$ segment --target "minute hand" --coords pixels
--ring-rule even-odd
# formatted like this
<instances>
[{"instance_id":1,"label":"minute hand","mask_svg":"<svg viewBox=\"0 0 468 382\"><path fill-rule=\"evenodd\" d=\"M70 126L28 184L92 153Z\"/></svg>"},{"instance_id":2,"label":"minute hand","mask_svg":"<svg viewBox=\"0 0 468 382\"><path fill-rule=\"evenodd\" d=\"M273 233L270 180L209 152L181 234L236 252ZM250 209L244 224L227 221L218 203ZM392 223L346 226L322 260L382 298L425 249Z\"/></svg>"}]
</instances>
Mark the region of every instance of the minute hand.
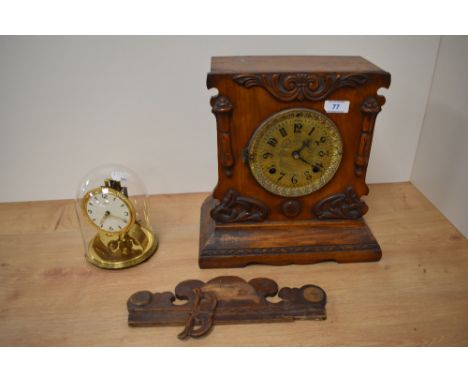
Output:
<instances>
[{"instance_id":1,"label":"minute hand","mask_svg":"<svg viewBox=\"0 0 468 382\"><path fill-rule=\"evenodd\" d=\"M301 156L299 154L298 159L307 164L311 166L313 166L311 163L306 160Z\"/></svg>"},{"instance_id":2,"label":"minute hand","mask_svg":"<svg viewBox=\"0 0 468 382\"><path fill-rule=\"evenodd\" d=\"M112 214L109 214L109 217L112 217L120 220L125 222L126 219L123 218Z\"/></svg>"},{"instance_id":3,"label":"minute hand","mask_svg":"<svg viewBox=\"0 0 468 382\"><path fill-rule=\"evenodd\" d=\"M314 164L312 164L302 157L303 156L298 155L298 157L297 158L302 161L308 165L312 167L313 171L314 172L318 172L320 171L320 167L319 167Z\"/></svg>"}]
</instances>

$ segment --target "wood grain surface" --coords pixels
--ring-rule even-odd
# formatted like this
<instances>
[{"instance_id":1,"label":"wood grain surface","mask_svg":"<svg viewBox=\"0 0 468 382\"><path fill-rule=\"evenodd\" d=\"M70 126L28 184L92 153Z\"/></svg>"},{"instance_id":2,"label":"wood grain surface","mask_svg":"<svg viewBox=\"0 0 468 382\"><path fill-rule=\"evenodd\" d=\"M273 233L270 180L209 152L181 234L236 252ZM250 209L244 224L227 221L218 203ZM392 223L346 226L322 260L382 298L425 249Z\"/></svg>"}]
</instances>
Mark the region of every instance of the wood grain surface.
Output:
<instances>
[{"instance_id":1,"label":"wood grain surface","mask_svg":"<svg viewBox=\"0 0 468 382\"><path fill-rule=\"evenodd\" d=\"M383 70L360 56L227 56L225 57L212 57L212 72L218 73L261 72L289 72L293 71L297 72L322 71L322 72L357 71L377 72Z\"/></svg>"},{"instance_id":2,"label":"wood grain surface","mask_svg":"<svg viewBox=\"0 0 468 382\"><path fill-rule=\"evenodd\" d=\"M134 268L114 271L98 269L84 260L84 251L72 201L56 201L0 204L0 345L45 346L173 346L245 346L389 345L468 345L468 242L421 193L408 183L371 185L370 196L365 198L370 210L365 219L382 247L383 255L381 262L369 263L339 264L330 262L311 265L292 265L281 267L257 265L239 269L198 269L199 208L207 193L152 196L152 222L160 240L160 246L156 254L147 262ZM172 290L181 281L188 279L208 280L221 275L239 276L247 280L259 277L273 278L280 286L300 287L305 284L315 284L324 288L328 296L327 321L299 321L291 323L220 325L206 338L181 342L177 337L182 328L176 327L128 328L126 301L131 294L139 290L160 291Z\"/></svg>"}]
</instances>

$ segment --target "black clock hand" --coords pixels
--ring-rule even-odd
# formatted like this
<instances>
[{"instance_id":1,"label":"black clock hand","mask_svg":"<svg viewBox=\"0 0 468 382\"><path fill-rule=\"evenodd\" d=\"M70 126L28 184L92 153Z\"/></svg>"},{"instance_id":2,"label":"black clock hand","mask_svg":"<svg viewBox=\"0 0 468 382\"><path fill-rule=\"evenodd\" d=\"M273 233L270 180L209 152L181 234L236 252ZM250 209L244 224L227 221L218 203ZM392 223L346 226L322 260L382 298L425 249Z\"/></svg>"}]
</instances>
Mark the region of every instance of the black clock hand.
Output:
<instances>
[{"instance_id":1,"label":"black clock hand","mask_svg":"<svg viewBox=\"0 0 468 382\"><path fill-rule=\"evenodd\" d=\"M300 155L296 158L307 164L311 166L313 166L311 163L306 160L301 156Z\"/></svg>"},{"instance_id":2,"label":"black clock hand","mask_svg":"<svg viewBox=\"0 0 468 382\"><path fill-rule=\"evenodd\" d=\"M302 161L312 167L313 171L314 172L318 172L320 171L320 167L313 164L312 164L303 158L304 157L299 156L298 159Z\"/></svg>"},{"instance_id":3,"label":"black clock hand","mask_svg":"<svg viewBox=\"0 0 468 382\"><path fill-rule=\"evenodd\" d=\"M310 144L310 140L305 140L304 142L303 140L302 146L297 150L295 152L300 155L301 151L306 147L308 147L309 149ZM293 155L294 157L294 153L293 151Z\"/></svg>"},{"instance_id":4,"label":"black clock hand","mask_svg":"<svg viewBox=\"0 0 468 382\"><path fill-rule=\"evenodd\" d=\"M110 211L105 211L105 213L101 219L100 221L100 225L102 225L107 218L109 217L110 213Z\"/></svg>"},{"instance_id":5,"label":"black clock hand","mask_svg":"<svg viewBox=\"0 0 468 382\"><path fill-rule=\"evenodd\" d=\"M301 151L306 147L308 147L309 149L310 144L310 140L305 140L302 145L299 149L292 152L292 155L294 159L298 159L309 165L315 167L311 163L305 160L301 155Z\"/></svg>"},{"instance_id":6,"label":"black clock hand","mask_svg":"<svg viewBox=\"0 0 468 382\"><path fill-rule=\"evenodd\" d=\"M292 155L294 159L300 159L300 154L302 150L306 147L309 147L310 143L310 140L307 140L303 141L302 145L299 149L292 152Z\"/></svg>"},{"instance_id":7,"label":"black clock hand","mask_svg":"<svg viewBox=\"0 0 468 382\"><path fill-rule=\"evenodd\" d=\"M319 172L320 170L321 169L317 166L309 162L301 156L301 152L305 147L309 147L310 143L310 140L305 140L302 145L299 149L292 152L292 155L294 159L298 159L310 166L312 167L313 172Z\"/></svg>"}]
</instances>

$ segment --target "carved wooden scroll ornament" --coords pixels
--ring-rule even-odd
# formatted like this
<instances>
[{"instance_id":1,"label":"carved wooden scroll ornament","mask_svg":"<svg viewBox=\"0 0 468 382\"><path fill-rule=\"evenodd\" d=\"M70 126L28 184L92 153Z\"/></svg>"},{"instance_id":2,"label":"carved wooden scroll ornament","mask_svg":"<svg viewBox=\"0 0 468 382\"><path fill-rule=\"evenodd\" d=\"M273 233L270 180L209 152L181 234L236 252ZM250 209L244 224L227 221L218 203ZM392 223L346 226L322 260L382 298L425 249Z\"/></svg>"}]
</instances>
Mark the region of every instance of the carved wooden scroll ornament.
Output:
<instances>
[{"instance_id":1,"label":"carved wooden scroll ornament","mask_svg":"<svg viewBox=\"0 0 468 382\"><path fill-rule=\"evenodd\" d=\"M240 195L233 189L229 189L220 203L214 208L210 212L212 218L216 221L222 223L247 222L259 222L265 220L269 211L267 206L258 200L248 197Z\"/></svg>"},{"instance_id":2,"label":"carved wooden scroll ornament","mask_svg":"<svg viewBox=\"0 0 468 382\"><path fill-rule=\"evenodd\" d=\"M285 287L278 291L278 286L275 281L265 278L257 278L247 282L239 277L229 276L221 276L205 283L199 280L190 280L179 283L175 288L175 292L152 293L148 291L141 291L134 294L130 297L127 303L128 313L128 325L133 326L169 326L184 325L184 330L178 335L179 339L196 338L206 335L214 324L226 324L264 322L288 322L298 319L326 320L326 292L316 285L305 285L300 288L291 288ZM282 299L278 302L271 302L266 299L278 295ZM187 301L183 304L174 304L176 299Z\"/></svg>"},{"instance_id":3,"label":"carved wooden scroll ornament","mask_svg":"<svg viewBox=\"0 0 468 382\"><path fill-rule=\"evenodd\" d=\"M314 101L323 100L330 94L337 89L347 87L354 88L366 84L368 80L368 76L363 74L350 74L344 75L333 73L328 74L302 73L293 73L285 74L242 74L236 75L232 78L236 83L247 88L258 86L265 89L276 98L282 101L301 101L305 100Z\"/></svg>"},{"instance_id":4,"label":"carved wooden scroll ornament","mask_svg":"<svg viewBox=\"0 0 468 382\"><path fill-rule=\"evenodd\" d=\"M313 212L318 219L356 219L362 217L367 212L368 208L365 202L361 201L356 194L353 188L350 186L345 189L343 193L339 193L328 197L322 200L313 208Z\"/></svg>"}]
</instances>

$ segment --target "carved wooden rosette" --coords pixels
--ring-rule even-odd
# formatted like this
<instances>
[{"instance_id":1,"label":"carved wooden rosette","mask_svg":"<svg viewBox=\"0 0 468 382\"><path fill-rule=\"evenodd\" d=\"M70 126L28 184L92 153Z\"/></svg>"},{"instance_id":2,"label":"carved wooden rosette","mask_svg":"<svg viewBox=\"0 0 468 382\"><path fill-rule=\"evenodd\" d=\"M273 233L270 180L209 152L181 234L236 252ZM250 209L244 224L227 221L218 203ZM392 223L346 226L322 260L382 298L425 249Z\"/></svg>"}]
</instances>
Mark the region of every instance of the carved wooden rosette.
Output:
<instances>
[{"instance_id":1,"label":"carved wooden rosette","mask_svg":"<svg viewBox=\"0 0 468 382\"><path fill-rule=\"evenodd\" d=\"M215 208L210 211L210 215L216 222L223 223L250 222L259 222L265 220L269 212L268 207L261 202L252 198L239 195L234 189L229 189L223 199Z\"/></svg>"},{"instance_id":2,"label":"carved wooden rosette","mask_svg":"<svg viewBox=\"0 0 468 382\"><path fill-rule=\"evenodd\" d=\"M301 212L302 206L302 202L298 200L292 199L288 199L281 204L281 210L284 215L291 218L295 217Z\"/></svg>"},{"instance_id":3,"label":"carved wooden rosette","mask_svg":"<svg viewBox=\"0 0 468 382\"><path fill-rule=\"evenodd\" d=\"M291 101L300 100L318 101L324 99L337 89L346 87L355 88L365 84L368 80L368 76L361 74L350 74L344 75L331 73L322 75L311 73L293 73L289 74L241 74L233 76L233 80L238 84L247 88L257 86L265 89L276 98L282 101Z\"/></svg>"},{"instance_id":4,"label":"carved wooden rosette","mask_svg":"<svg viewBox=\"0 0 468 382\"><path fill-rule=\"evenodd\" d=\"M233 106L230 100L224 96L220 95L212 98L212 111L216 118L218 135L217 135L220 159L221 164L225 173L228 177L232 177L232 170L235 163L231 141L231 117Z\"/></svg>"},{"instance_id":5,"label":"carved wooden rosette","mask_svg":"<svg viewBox=\"0 0 468 382\"><path fill-rule=\"evenodd\" d=\"M365 174L369 159L371 146L374 127L377 114L381 111L381 107L375 97L367 97L361 105L361 111L363 114L363 121L358 149L355 161L355 175L359 177Z\"/></svg>"},{"instance_id":6,"label":"carved wooden rosette","mask_svg":"<svg viewBox=\"0 0 468 382\"><path fill-rule=\"evenodd\" d=\"M252 279L248 282L238 277L232 276L220 276L205 283L199 280L188 280L180 283L175 287L175 292L152 293L148 291L141 291L133 294L127 301L128 317L128 325L133 326L160 326L185 325L184 330L179 334L178 339L196 338L201 337L209 333L214 324L229 324L263 322L290 322L297 319L322 320L326 319L326 308L327 297L324 290L316 285L308 284L298 288L285 287L279 290L277 283L271 279L263 278ZM266 299L277 295L280 301L272 303ZM173 304L177 299L187 302L180 304Z\"/></svg>"},{"instance_id":7,"label":"carved wooden rosette","mask_svg":"<svg viewBox=\"0 0 468 382\"><path fill-rule=\"evenodd\" d=\"M350 186L345 189L343 193L336 194L328 197L319 202L313 209L314 215L319 219L356 219L360 218L368 211L368 207L365 202L360 200L353 188Z\"/></svg>"}]
</instances>

